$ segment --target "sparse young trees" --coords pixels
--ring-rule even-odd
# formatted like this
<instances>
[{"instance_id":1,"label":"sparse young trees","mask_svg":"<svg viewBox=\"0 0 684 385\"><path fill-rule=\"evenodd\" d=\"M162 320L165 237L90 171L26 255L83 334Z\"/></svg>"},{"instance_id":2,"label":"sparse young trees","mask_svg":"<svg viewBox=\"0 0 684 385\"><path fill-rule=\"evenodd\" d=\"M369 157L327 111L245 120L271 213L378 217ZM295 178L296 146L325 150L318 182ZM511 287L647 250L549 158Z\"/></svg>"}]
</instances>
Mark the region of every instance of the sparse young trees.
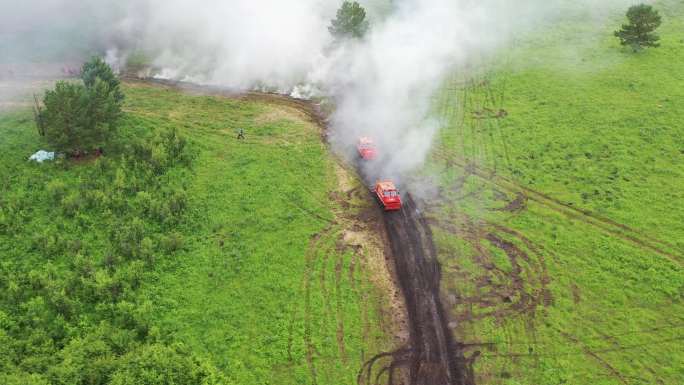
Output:
<instances>
[{"instance_id":1,"label":"sparse young trees","mask_svg":"<svg viewBox=\"0 0 684 385\"><path fill-rule=\"evenodd\" d=\"M629 22L628 24L623 24L620 30L615 31L615 36L619 38L623 46L630 46L636 52L646 47L657 47L660 45L658 42L660 38L654 31L661 25L662 19L658 12L651 5L641 4L629 8L627 15Z\"/></svg>"},{"instance_id":2,"label":"sparse young trees","mask_svg":"<svg viewBox=\"0 0 684 385\"><path fill-rule=\"evenodd\" d=\"M99 58L94 58L89 62L85 64L82 71L83 84L61 81L57 83L55 89L47 91L43 100L44 108L40 110L36 118L39 127L39 131L56 150L70 154L76 154L102 147L106 144L116 130L118 121L121 114L121 108L124 96L120 89L119 81L109 66Z\"/></svg>"},{"instance_id":3,"label":"sparse young trees","mask_svg":"<svg viewBox=\"0 0 684 385\"><path fill-rule=\"evenodd\" d=\"M355 38L362 38L369 29L369 23L366 19L366 10L357 2L344 1L340 9L337 10L336 18L331 21L331 25L328 28L330 32L336 39Z\"/></svg>"}]
</instances>

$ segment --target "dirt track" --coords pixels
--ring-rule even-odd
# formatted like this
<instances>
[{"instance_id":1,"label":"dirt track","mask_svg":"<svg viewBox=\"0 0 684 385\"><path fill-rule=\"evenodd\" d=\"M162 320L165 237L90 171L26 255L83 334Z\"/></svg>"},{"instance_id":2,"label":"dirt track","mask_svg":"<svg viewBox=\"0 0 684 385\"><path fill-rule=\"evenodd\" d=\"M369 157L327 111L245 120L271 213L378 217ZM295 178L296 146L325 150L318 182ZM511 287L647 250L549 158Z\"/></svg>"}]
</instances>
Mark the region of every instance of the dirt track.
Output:
<instances>
[{"instance_id":1,"label":"dirt track","mask_svg":"<svg viewBox=\"0 0 684 385\"><path fill-rule=\"evenodd\" d=\"M392 353L386 353L375 358L391 357L391 361L380 369L376 377L385 372L389 373L389 385L394 382L395 372L400 368L405 368L409 385L462 385L473 384L473 376L460 347L453 340L440 299L440 270L430 228L411 196L407 194L402 211L395 213L385 213L384 220L399 283L404 294L408 313L410 339L410 346ZM371 360L365 367L360 379L367 383L372 382L371 373L375 361Z\"/></svg>"}]
</instances>

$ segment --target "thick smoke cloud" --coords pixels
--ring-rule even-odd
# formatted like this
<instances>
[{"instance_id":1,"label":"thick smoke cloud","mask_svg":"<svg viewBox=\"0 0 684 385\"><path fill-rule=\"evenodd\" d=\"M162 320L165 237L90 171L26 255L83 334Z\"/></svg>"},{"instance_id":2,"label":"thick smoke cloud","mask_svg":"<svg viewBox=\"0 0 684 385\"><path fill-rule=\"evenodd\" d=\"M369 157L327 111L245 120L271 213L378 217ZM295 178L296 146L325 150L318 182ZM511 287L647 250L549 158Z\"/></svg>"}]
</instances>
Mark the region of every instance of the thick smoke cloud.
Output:
<instances>
[{"instance_id":1,"label":"thick smoke cloud","mask_svg":"<svg viewBox=\"0 0 684 385\"><path fill-rule=\"evenodd\" d=\"M340 148L350 148L358 136L367 135L375 138L384 157L378 162L366 166L371 177L391 177L397 180L423 163L432 145L434 136L439 128L439 122L430 117L431 98L439 89L450 74L463 69L470 60L492 54L515 38L564 18L590 17L600 21L629 2L624 0L608 0L598 5L585 0L571 2L559 0L535 1L481 0L405 0L397 3L393 13L374 27L367 39L359 43L353 42L337 51L314 77L314 83L327 85L328 92L335 97L336 110L333 116L333 141Z\"/></svg>"},{"instance_id":2,"label":"thick smoke cloud","mask_svg":"<svg viewBox=\"0 0 684 385\"><path fill-rule=\"evenodd\" d=\"M22 2L0 0L0 66L28 68L26 62L71 62L81 60L94 53L106 53L113 64L123 64L131 54L143 52L164 77L243 89L262 87L284 91L316 89L335 102L336 109L332 118L332 141L339 150L350 150L359 134L375 137L384 157L370 172L373 177L398 177L421 165L428 153L439 124L429 116L431 98L449 74L462 68L470 59L494 52L512 39L545 23L582 14L598 18L620 11L632 0L574 0L388 0L363 1L373 22L372 30L364 40L341 44L333 42L326 28L341 2L337 0L300 0L288 2L277 0L103 0L88 2L77 0L26 0Z\"/></svg>"}]
</instances>

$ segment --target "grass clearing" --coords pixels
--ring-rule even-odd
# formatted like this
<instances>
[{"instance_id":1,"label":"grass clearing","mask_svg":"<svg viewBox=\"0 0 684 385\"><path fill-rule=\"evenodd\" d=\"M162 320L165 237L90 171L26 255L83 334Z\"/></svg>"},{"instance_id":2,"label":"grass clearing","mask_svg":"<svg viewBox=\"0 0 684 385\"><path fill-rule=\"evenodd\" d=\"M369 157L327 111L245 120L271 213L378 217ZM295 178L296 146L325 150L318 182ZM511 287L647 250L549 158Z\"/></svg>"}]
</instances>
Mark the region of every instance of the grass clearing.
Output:
<instances>
[{"instance_id":1,"label":"grass clearing","mask_svg":"<svg viewBox=\"0 0 684 385\"><path fill-rule=\"evenodd\" d=\"M427 172L439 175L444 202L431 208L430 214L443 265L443 294L456 324L455 335L481 353L474 366L480 383L495 384L658 384L684 383L682 345L684 337L684 139L684 76L680 68L684 52L684 6L665 0L656 4L664 17L662 47L635 54L621 48L610 33L623 20L619 14L601 26L580 18L550 28L542 37L519 42L474 76L454 78L434 103L445 124Z\"/></svg>"}]
</instances>

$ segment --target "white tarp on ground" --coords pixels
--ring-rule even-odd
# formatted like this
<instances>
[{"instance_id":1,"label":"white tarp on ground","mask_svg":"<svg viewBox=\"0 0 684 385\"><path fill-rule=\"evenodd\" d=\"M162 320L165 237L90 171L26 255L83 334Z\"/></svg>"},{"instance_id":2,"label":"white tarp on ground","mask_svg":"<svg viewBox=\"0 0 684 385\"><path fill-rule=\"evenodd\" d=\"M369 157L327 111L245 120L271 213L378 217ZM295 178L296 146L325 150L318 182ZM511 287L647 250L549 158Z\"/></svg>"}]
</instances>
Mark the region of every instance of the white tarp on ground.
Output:
<instances>
[{"instance_id":1,"label":"white tarp on ground","mask_svg":"<svg viewBox=\"0 0 684 385\"><path fill-rule=\"evenodd\" d=\"M40 150L34 154L28 159L31 161L35 161L39 163L41 163L47 160L54 160L55 156L55 152L49 152L42 150Z\"/></svg>"}]
</instances>

